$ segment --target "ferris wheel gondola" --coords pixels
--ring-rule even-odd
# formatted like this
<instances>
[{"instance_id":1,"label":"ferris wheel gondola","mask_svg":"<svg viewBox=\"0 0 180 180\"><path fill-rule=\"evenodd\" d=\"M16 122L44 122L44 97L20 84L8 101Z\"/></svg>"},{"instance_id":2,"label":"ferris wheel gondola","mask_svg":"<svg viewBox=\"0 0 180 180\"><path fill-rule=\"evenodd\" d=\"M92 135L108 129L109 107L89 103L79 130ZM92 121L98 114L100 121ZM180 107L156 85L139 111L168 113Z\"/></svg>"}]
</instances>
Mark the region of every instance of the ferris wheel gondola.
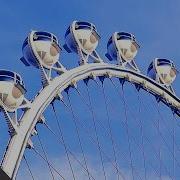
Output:
<instances>
[{"instance_id":1,"label":"ferris wheel gondola","mask_svg":"<svg viewBox=\"0 0 180 180\"><path fill-rule=\"evenodd\" d=\"M22 47L23 56L20 60L27 66L31 65L41 70L42 74L42 81L43 85L47 85L51 79L51 74L52 70L56 71L59 74L61 74L66 70L58 60L59 60L61 49L57 37L53 34L48 32L42 31L31 31L27 38L25 40Z\"/></svg>"},{"instance_id":2,"label":"ferris wheel gondola","mask_svg":"<svg viewBox=\"0 0 180 180\"><path fill-rule=\"evenodd\" d=\"M56 36L53 34L48 32L40 31L32 31L29 35L25 40L22 47L23 55L24 55L22 60L27 66L32 65L37 68L39 68L39 63L41 63L45 68L49 69L58 61L61 49Z\"/></svg>"},{"instance_id":3,"label":"ferris wheel gondola","mask_svg":"<svg viewBox=\"0 0 180 180\"><path fill-rule=\"evenodd\" d=\"M5 70L0 70L0 99L5 106L7 106L8 109L13 109L13 110L19 107L22 103L24 99L24 95L26 91L24 83L20 75L14 72Z\"/></svg>"},{"instance_id":4,"label":"ferris wheel gondola","mask_svg":"<svg viewBox=\"0 0 180 180\"><path fill-rule=\"evenodd\" d=\"M174 92L172 86L171 86L177 75L177 71L178 72L174 64L171 60L159 58L156 58L149 66L147 73L149 77L150 77L158 82L168 88L173 92Z\"/></svg>"},{"instance_id":5,"label":"ferris wheel gondola","mask_svg":"<svg viewBox=\"0 0 180 180\"><path fill-rule=\"evenodd\" d=\"M123 99L122 106L125 112L124 117L126 119L125 128L128 128L127 117L128 108L125 99L124 88L121 83L122 91L118 91L120 87L115 85L116 80L122 82L126 81L136 86L138 90L141 88L156 97L159 96L164 104L168 106L174 114L180 117L180 100L175 94L171 86L177 75L177 71L172 61L165 59L155 59L150 65L148 69L148 76L140 73L134 59L138 51L139 47L134 35L124 32L117 32L112 35L107 44L107 56L109 60L114 60L118 61L118 65L104 63L97 53L96 48L99 42L100 37L95 26L91 23L79 21L74 21L65 33L65 43L64 47L68 53L75 52L80 56L79 64L83 65L69 70L66 70L58 61L60 54L61 48L56 36L51 33L43 31L32 31L25 40L22 47L23 53L21 60L26 66L32 66L40 70L43 74L43 84L42 88L31 101L26 100L25 95L26 90L21 76L12 71L0 70L0 107L7 121L10 134L10 140L3 158L1 167L4 172L8 175L10 179L16 179L18 170L26 148L32 149L37 153L36 149L33 142L36 139L31 137L38 135L39 131L36 125L41 124L45 125L47 129L57 137L65 148L66 154L71 152L64 142L61 128L58 123L57 125L60 136L58 137L49 127L45 117L45 110L51 105L57 120L57 114L55 110L55 101L61 101L62 105L66 107L71 113L76 126L78 118L74 113L70 98L70 94L67 90L71 87L75 89L82 100L89 108L95 129L95 118L93 109L97 109L98 104L95 103L96 108L92 108L91 95L89 92L90 86L86 82L87 96L87 101L81 94L78 88L82 88L80 82L85 82L93 78L97 85L102 88L103 97L106 108L107 122L109 121L108 104L108 98L105 92L105 84L103 81L106 77L112 85L121 97ZM90 173L83 163L77 160L85 172L88 176ZM115 167L116 173L120 175L117 162L112 162L113 167ZM81 147L81 151L83 151L79 134L77 127L76 129L79 143ZM57 73L55 77L51 76L51 70L55 70ZM66 98L61 98L64 96L64 92L66 92L68 104L65 103ZM50 168L52 167L47 158L44 158ZM102 86L96 81L96 77L101 80ZM140 96L138 95L139 104L142 105ZM109 135L113 145L113 141L110 130ZM98 150L101 150L97 137ZM94 63L88 63L91 57ZM112 125L108 123L109 129ZM127 137L129 131L126 129ZM20 110L20 115L16 110ZM132 117L133 123L135 118ZM138 112L142 112L140 108ZM106 157L110 160L109 156Z\"/></svg>"},{"instance_id":6,"label":"ferris wheel gondola","mask_svg":"<svg viewBox=\"0 0 180 180\"><path fill-rule=\"evenodd\" d=\"M137 66L134 61L134 59L137 54L138 50L140 47L138 44L134 35L130 33L124 32L115 32L110 38L107 44L107 51L106 56L110 61L114 60L118 61L118 64L124 67L135 70L135 71L139 71L138 67Z\"/></svg>"},{"instance_id":7,"label":"ferris wheel gondola","mask_svg":"<svg viewBox=\"0 0 180 180\"><path fill-rule=\"evenodd\" d=\"M94 24L88 22L74 21L72 24L67 30L65 34L65 42L66 42L64 46L65 50L70 53L73 52L74 52L80 55L81 58L79 64L83 64L88 62L88 58L91 57L94 61L95 62L102 62L101 58L99 56L95 50L98 44L100 37Z\"/></svg>"}]
</instances>

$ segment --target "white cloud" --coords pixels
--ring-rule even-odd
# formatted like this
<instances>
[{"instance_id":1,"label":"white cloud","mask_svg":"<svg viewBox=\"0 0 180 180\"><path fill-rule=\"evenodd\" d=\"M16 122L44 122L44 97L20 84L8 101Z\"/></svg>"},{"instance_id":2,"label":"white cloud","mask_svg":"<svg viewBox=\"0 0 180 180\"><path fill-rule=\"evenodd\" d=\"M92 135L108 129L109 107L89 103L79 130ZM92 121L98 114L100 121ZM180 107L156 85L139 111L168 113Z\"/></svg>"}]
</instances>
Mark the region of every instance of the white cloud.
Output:
<instances>
[{"instance_id":1,"label":"white cloud","mask_svg":"<svg viewBox=\"0 0 180 180\"><path fill-rule=\"evenodd\" d=\"M60 171L63 176L66 180L72 180L72 174L70 169L66 158L64 157L60 157L62 158L51 158L51 161L55 168ZM46 165L42 167L39 163L35 162L33 166L33 168L31 164L31 168L36 180L51 180L50 172L48 170L47 165ZM104 180L104 177L101 164L96 161L94 157L90 157L91 161L88 162L88 167L89 171L94 178L95 179L100 180ZM87 171L86 173L79 164L73 160L72 162L73 166L73 171L74 169L76 179L79 180L88 180ZM104 163L107 180L116 180L117 176L115 168L113 167L111 163ZM17 178L17 180L32 180L31 176L28 173L26 168L21 168ZM130 169L120 169L123 174L126 180L132 180L131 171ZM159 177L151 172L150 171L147 175L148 180L159 180ZM59 175L54 171L53 170L55 178L56 179L61 179ZM169 180L172 179L166 176L162 176L161 180ZM141 174L140 174L138 170L138 176L137 178L138 180L140 175L142 180L143 178L143 170ZM119 180L122 180L121 176Z\"/></svg>"}]
</instances>

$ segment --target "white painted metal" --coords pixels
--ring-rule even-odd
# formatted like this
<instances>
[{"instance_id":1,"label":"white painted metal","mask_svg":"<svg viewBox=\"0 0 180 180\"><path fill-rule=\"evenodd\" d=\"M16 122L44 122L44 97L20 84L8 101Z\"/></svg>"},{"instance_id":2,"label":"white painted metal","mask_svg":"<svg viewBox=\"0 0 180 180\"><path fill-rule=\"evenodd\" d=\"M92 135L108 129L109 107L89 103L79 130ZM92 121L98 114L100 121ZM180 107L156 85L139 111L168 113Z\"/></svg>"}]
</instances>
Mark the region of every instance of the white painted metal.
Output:
<instances>
[{"instance_id":1,"label":"white painted metal","mask_svg":"<svg viewBox=\"0 0 180 180\"><path fill-rule=\"evenodd\" d=\"M24 115L21 123L17 130L17 134L14 135L10 141L4 158L2 164L2 169L13 179L15 179L22 157L26 148L31 135L38 121L42 116L42 114L47 107L51 102L57 94L59 94L73 82L77 82L88 77L97 76L102 76L106 75L114 77L124 78L130 82L140 84L149 92L162 96L165 100L167 102L180 111L180 100L171 92L163 86L159 84L155 81L149 78L148 77L137 72L122 68L116 65L112 65L104 63L94 63L90 64L86 64L65 72L65 73L60 76L55 78L43 89L41 91L35 98L32 103L30 109L27 110Z\"/></svg>"}]
</instances>

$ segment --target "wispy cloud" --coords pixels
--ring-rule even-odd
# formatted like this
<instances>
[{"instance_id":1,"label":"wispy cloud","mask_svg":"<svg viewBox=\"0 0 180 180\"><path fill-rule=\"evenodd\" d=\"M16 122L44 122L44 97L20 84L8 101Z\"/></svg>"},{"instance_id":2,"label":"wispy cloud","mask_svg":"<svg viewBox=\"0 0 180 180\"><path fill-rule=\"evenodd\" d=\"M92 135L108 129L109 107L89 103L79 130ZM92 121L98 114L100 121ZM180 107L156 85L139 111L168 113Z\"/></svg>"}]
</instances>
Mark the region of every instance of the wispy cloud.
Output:
<instances>
[{"instance_id":1,"label":"wispy cloud","mask_svg":"<svg viewBox=\"0 0 180 180\"><path fill-rule=\"evenodd\" d=\"M66 159L65 157L62 157L60 161L59 158L51 158L51 161L53 165L63 176L66 180L72 180L72 174ZM93 178L99 180L104 180L104 175L103 173L101 164L96 161L95 158L91 157L90 161L88 164L88 169ZM45 180L49 180L52 179L49 171L43 167L38 163L37 162L31 167L34 175L35 179ZM72 161L74 174L77 180L83 180L88 179L87 172L80 167L79 165ZM111 163L106 163L104 164L105 168L105 171L107 179L108 180L116 180L117 178L117 174L115 169L112 165ZM32 180L31 176L29 175L28 174L27 169L23 168L24 169L21 169L19 174L17 180ZM126 180L132 180L131 170L129 169L123 169L123 168L119 171L121 171ZM159 176L158 175L148 171L147 176L148 180L159 180ZM143 171L138 171L138 177L136 174L136 176L138 180L140 176L142 180L143 179L144 179L143 175ZM55 179L61 179L59 175L54 171L53 172ZM171 178L167 176L162 176L161 180L170 180ZM123 179L120 175L120 180Z\"/></svg>"}]
</instances>

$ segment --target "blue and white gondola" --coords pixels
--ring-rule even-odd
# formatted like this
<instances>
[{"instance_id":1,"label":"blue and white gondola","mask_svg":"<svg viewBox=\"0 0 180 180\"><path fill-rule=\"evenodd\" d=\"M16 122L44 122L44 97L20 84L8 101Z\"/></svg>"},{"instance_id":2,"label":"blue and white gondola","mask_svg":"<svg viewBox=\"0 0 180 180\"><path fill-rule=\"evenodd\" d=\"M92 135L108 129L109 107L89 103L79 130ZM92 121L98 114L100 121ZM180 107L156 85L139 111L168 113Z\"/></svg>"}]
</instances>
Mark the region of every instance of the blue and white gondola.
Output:
<instances>
[{"instance_id":1,"label":"blue and white gondola","mask_svg":"<svg viewBox=\"0 0 180 180\"><path fill-rule=\"evenodd\" d=\"M53 65L57 63L59 59L60 51L61 49L56 36L53 34L48 32L40 31L32 31L25 40L22 47L23 55L23 56L21 59L21 60L26 66L30 66L31 65L37 68L41 67L40 66L41 64L44 68L48 69L51 69Z\"/></svg>"},{"instance_id":2,"label":"blue and white gondola","mask_svg":"<svg viewBox=\"0 0 180 180\"><path fill-rule=\"evenodd\" d=\"M65 34L65 45L63 46L66 51L70 53L73 52L74 52L83 56L84 56L84 60L87 61L86 57L91 56L91 55L94 56L93 58L98 61L99 57L95 50L98 44L100 37L94 24L88 22L74 21L71 26L69 26Z\"/></svg>"},{"instance_id":3,"label":"blue and white gondola","mask_svg":"<svg viewBox=\"0 0 180 180\"><path fill-rule=\"evenodd\" d=\"M134 59L137 54L138 50L140 46L138 44L134 35L130 33L124 32L115 32L110 38L107 44L107 50L106 57L111 61L115 60L119 62L117 63L123 66L128 66L133 69L138 70L138 69L134 61Z\"/></svg>"},{"instance_id":4,"label":"blue and white gondola","mask_svg":"<svg viewBox=\"0 0 180 180\"><path fill-rule=\"evenodd\" d=\"M177 75L177 69L175 67L174 63L170 60L166 59L156 58L155 60L150 63L152 64L150 64L147 72L148 76L165 86L170 87L173 82L175 79Z\"/></svg>"},{"instance_id":5,"label":"blue and white gondola","mask_svg":"<svg viewBox=\"0 0 180 180\"><path fill-rule=\"evenodd\" d=\"M26 91L24 83L20 75L14 72L6 70L0 70L0 99L7 108L12 109L16 109L22 104L24 99L24 95Z\"/></svg>"}]
</instances>

